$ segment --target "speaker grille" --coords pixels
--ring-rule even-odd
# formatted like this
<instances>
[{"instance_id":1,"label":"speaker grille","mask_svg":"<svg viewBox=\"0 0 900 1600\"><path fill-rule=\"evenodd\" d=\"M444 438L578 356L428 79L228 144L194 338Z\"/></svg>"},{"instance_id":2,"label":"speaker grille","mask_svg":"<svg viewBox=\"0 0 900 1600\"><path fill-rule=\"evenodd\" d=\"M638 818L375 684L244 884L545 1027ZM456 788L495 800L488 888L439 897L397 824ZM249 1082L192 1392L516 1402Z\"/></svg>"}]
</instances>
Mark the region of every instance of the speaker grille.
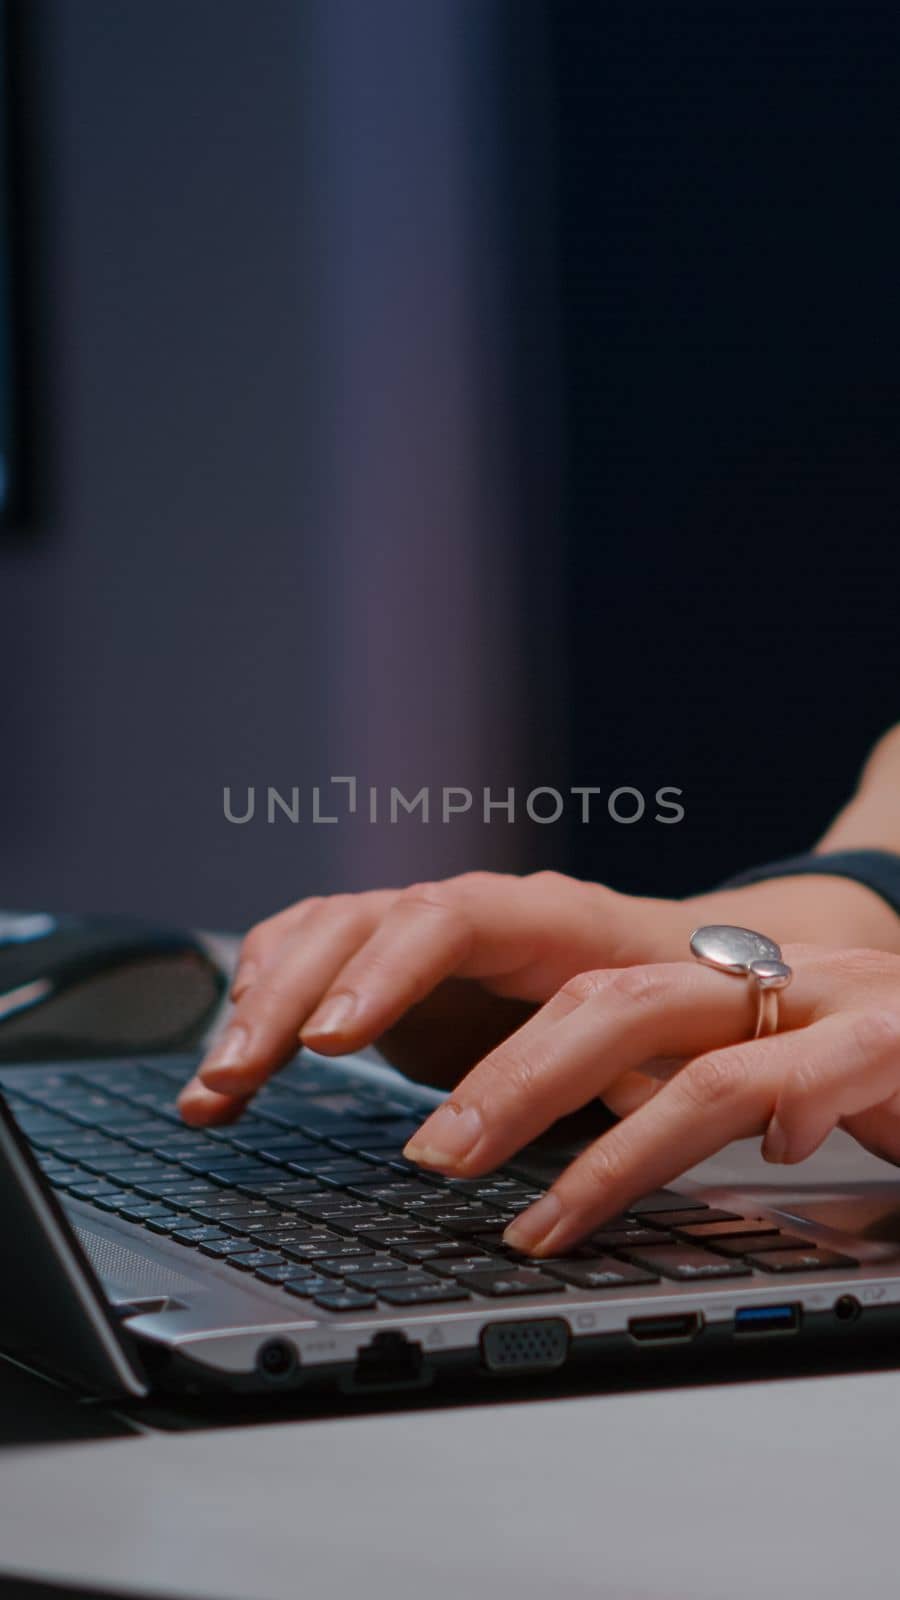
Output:
<instances>
[{"instance_id":1,"label":"speaker grille","mask_svg":"<svg viewBox=\"0 0 900 1600\"><path fill-rule=\"evenodd\" d=\"M568 1355L570 1335L568 1323L563 1318L545 1318L517 1321L507 1321L489 1324L483 1330L481 1340L484 1364L491 1372L503 1372L553 1370L563 1365Z\"/></svg>"},{"instance_id":2,"label":"speaker grille","mask_svg":"<svg viewBox=\"0 0 900 1600\"><path fill-rule=\"evenodd\" d=\"M129 1294L169 1294L195 1288L195 1283L175 1270L102 1235L77 1225L74 1230L81 1245L103 1283Z\"/></svg>"}]
</instances>

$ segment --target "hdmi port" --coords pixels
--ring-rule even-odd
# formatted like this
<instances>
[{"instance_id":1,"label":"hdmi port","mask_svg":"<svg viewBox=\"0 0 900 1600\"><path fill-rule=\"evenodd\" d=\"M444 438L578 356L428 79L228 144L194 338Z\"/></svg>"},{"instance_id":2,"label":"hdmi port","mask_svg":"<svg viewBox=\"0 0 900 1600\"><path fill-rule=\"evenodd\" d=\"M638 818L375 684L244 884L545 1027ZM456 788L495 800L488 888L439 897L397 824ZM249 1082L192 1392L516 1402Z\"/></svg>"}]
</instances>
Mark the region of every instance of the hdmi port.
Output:
<instances>
[{"instance_id":1,"label":"hdmi port","mask_svg":"<svg viewBox=\"0 0 900 1600\"><path fill-rule=\"evenodd\" d=\"M641 1343L675 1343L689 1341L700 1332L703 1322L702 1315L697 1312L683 1314L633 1318L628 1321L628 1332L635 1341Z\"/></svg>"}]
</instances>

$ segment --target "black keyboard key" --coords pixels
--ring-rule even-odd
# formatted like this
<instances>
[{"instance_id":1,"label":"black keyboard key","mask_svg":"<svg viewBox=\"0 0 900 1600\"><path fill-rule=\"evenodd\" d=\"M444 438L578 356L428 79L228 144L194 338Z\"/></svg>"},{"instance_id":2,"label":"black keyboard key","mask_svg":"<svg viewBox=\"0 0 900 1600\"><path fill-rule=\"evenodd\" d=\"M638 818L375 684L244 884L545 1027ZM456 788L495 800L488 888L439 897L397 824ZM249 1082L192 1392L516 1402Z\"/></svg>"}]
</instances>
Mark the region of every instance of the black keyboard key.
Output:
<instances>
[{"instance_id":1,"label":"black keyboard key","mask_svg":"<svg viewBox=\"0 0 900 1600\"><path fill-rule=\"evenodd\" d=\"M600 1257L590 1260L559 1262L545 1261L542 1269L551 1276L573 1287L592 1290L627 1288L631 1286L660 1281L657 1274L638 1266L608 1257Z\"/></svg>"},{"instance_id":2,"label":"black keyboard key","mask_svg":"<svg viewBox=\"0 0 900 1600\"><path fill-rule=\"evenodd\" d=\"M685 1227L679 1222L673 1223L673 1228L678 1234L702 1241L706 1240L735 1239L740 1237L772 1235L778 1233L778 1223L764 1219L748 1219L739 1217L727 1220L718 1220L710 1224L706 1222L689 1224Z\"/></svg>"},{"instance_id":3,"label":"black keyboard key","mask_svg":"<svg viewBox=\"0 0 900 1600\"><path fill-rule=\"evenodd\" d=\"M749 1275L749 1269L742 1261L729 1259L694 1246L685 1244L641 1248L629 1253L637 1264L676 1281L693 1281L711 1278Z\"/></svg>"},{"instance_id":4,"label":"black keyboard key","mask_svg":"<svg viewBox=\"0 0 900 1600\"><path fill-rule=\"evenodd\" d=\"M271 1227L257 1231L252 1235L266 1248L280 1248L284 1245L299 1246L305 1242L314 1244L335 1241L335 1236L330 1230L326 1233L319 1230L287 1227Z\"/></svg>"},{"instance_id":5,"label":"black keyboard key","mask_svg":"<svg viewBox=\"0 0 900 1600\"><path fill-rule=\"evenodd\" d=\"M171 1234L183 1224L183 1217L174 1212L164 1216L154 1216L145 1218L143 1225L152 1232L159 1234Z\"/></svg>"},{"instance_id":6,"label":"black keyboard key","mask_svg":"<svg viewBox=\"0 0 900 1600\"><path fill-rule=\"evenodd\" d=\"M321 1260L341 1261L354 1258L373 1257L376 1253L371 1246L356 1240L336 1239L330 1243L316 1248L319 1252L314 1259Z\"/></svg>"},{"instance_id":7,"label":"black keyboard key","mask_svg":"<svg viewBox=\"0 0 900 1600\"><path fill-rule=\"evenodd\" d=\"M171 1199L184 1199L186 1203L217 1196L219 1192L213 1185L198 1179L192 1180L184 1173L181 1179L142 1183L132 1183L132 1188L150 1198Z\"/></svg>"},{"instance_id":8,"label":"black keyboard key","mask_svg":"<svg viewBox=\"0 0 900 1600\"><path fill-rule=\"evenodd\" d=\"M172 1208L141 1200L134 1196L121 1195L117 1204L109 1208L124 1220L143 1225L150 1219L165 1218L172 1214ZM189 1226L191 1219L181 1214L178 1221L183 1228Z\"/></svg>"},{"instance_id":9,"label":"black keyboard key","mask_svg":"<svg viewBox=\"0 0 900 1600\"><path fill-rule=\"evenodd\" d=\"M324 1256L315 1262L315 1266L331 1278L347 1278L355 1283L366 1269L375 1270L378 1257L375 1253L367 1256ZM391 1269L385 1269L403 1277L413 1271L413 1267L405 1267L403 1261L397 1261Z\"/></svg>"},{"instance_id":10,"label":"black keyboard key","mask_svg":"<svg viewBox=\"0 0 900 1600\"><path fill-rule=\"evenodd\" d=\"M450 1259L432 1259L425 1264L429 1273L444 1278L453 1278L458 1273L478 1271L496 1272L502 1268L498 1258L482 1254L478 1255L462 1255Z\"/></svg>"},{"instance_id":11,"label":"black keyboard key","mask_svg":"<svg viewBox=\"0 0 900 1600\"><path fill-rule=\"evenodd\" d=\"M234 1221L245 1221L257 1217L269 1216L274 1218L278 1214L271 1206L255 1204L235 1196L233 1200L222 1203L203 1200L189 1207L191 1214L203 1222Z\"/></svg>"},{"instance_id":12,"label":"black keyboard key","mask_svg":"<svg viewBox=\"0 0 900 1600\"><path fill-rule=\"evenodd\" d=\"M126 1189L113 1189L108 1194L92 1196L90 1204L98 1206L98 1211L114 1211L119 1214L120 1206L127 1205L131 1198L130 1192ZM169 1211L168 1203L160 1202L166 1204Z\"/></svg>"},{"instance_id":13,"label":"black keyboard key","mask_svg":"<svg viewBox=\"0 0 900 1600\"><path fill-rule=\"evenodd\" d=\"M179 1175L174 1177L170 1174L161 1179L157 1176L146 1178L141 1175L135 1175L122 1179L138 1193L151 1200L158 1198L161 1183L170 1185L174 1187ZM185 1183L190 1181L183 1172L180 1177Z\"/></svg>"},{"instance_id":14,"label":"black keyboard key","mask_svg":"<svg viewBox=\"0 0 900 1600\"><path fill-rule=\"evenodd\" d=\"M114 1195L121 1193L121 1185L113 1184L99 1177L88 1178L82 1173L82 1181L70 1183L69 1190L73 1197L87 1200Z\"/></svg>"},{"instance_id":15,"label":"black keyboard key","mask_svg":"<svg viewBox=\"0 0 900 1600\"><path fill-rule=\"evenodd\" d=\"M270 1167L266 1169L253 1165L229 1171L218 1166L211 1166L206 1175L210 1184L242 1193L258 1194L262 1191L275 1188L278 1183L278 1174Z\"/></svg>"},{"instance_id":16,"label":"black keyboard key","mask_svg":"<svg viewBox=\"0 0 900 1600\"><path fill-rule=\"evenodd\" d=\"M429 1282L426 1275L413 1269L404 1270L388 1270L364 1272L353 1275L352 1282L363 1290L370 1291L377 1291L383 1288L388 1288L417 1285Z\"/></svg>"},{"instance_id":17,"label":"black keyboard key","mask_svg":"<svg viewBox=\"0 0 900 1600\"><path fill-rule=\"evenodd\" d=\"M658 1230L636 1225L614 1229L601 1229L592 1234L586 1242L590 1252L598 1255L619 1249L646 1244L660 1243L660 1234Z\"/></svg>"},{"instance_id":18,"label":"black keyboard key","mask_svg":"<svg viewBox=\"0 0 900 1600\"><path fill-rule=\"evenodd\" d=\"M466 1180L457 1179L445 1180L445 1187L448 1192L470 1195L484 1201L499 1199L501 1206L514 1199L523 1199L527 1204L541 1197L544 1191L525 1184L516 1178L494 1175L488 1177Z\"/></svg>"},{"instance_id":19,"label":"black keyboard key","mask_svg":"<svg viewBox=\"0 0 900 1600\"><path fill-rule=\"evenodd\" d=\"M388 1255L372 1253L365 1256L355 1257L328 1257L317 1263L317 1267L326 1272L331 1272L342 1277L355 1280L364 1274L383 1272L393 1274L423 1276L421 1269L410 1267L401 1261Z\"/></svg>"},{"instance_id":20,"label":"black keyboard key","mask_svg":"<svg viewBox=\"0 0 900 1600\"><path fill-rule=\"evenodd\" d=\"M740 1215L725 1210L702 1207L678 1212L642 1213L641 1218L642 1223L678 1232L683 1228L697 1225L732 1222L739 1223L744 1220Z\"/></svg>"},{"instance_id":21,"label":"black keyboard key","mask_svg":"<svg viewBox=\"0 0 900 1600\"><path fill-rule=\"evenodd\" d=\"M378 1299L390 1305L404 1306L434 1304L469 1299L469 1291L457 1283L433 1281L429 1283L382 1287L378 1291Z\"/></svg>"},{"instance_id":22,"label":"black keyboard key","mask_svg":"<svg viewBox=\"0 0 900 1600\"><path fill-rule=\"evenodd\" d=\"M262 1281L271 1285L282 1285L287 1281L295 1277L297 1269L293 1262L257 1269L255 1275Z\"/></svg>"},{"instance_id":23,"label":"black keyboard key","mask_svg":"<svg viewBox=\"0 0 900 1600\"><path fill-rule=\"evenodd\" d=\"M123 1162L118 1159L102 1162L103 1171L110 1177L118 1180L131 1182L141 1178L152 1180L158 1177L161 1171L165 1170L159 1162L149 1157L141 1157L129 1162ZM188 1174L182 1174L187 1180ZM100 1161L94 1164L100 1166Z\"/></svg>"},{"instance_id":24,"label":"black keyboard key","mask_svg":"<svg viewBox=\"0 0 900 1600\"><path fill-rule=\"evenodd\" d=\"M319 1191L320 1187L316 1180L285 1177L283 1181L274 1180L271 1171L264 1180L244 1178L234 1183L234 1189L238 1192L253 1198L265 1199L279 1206L296 1201ZM210 1174L212 1182L218 1181L215 1174Z\"/></svg>"},{"instance_id":25,"label":"black keyboard key","mask_svg":"<svg viewBox=\"0 0 900 1600\"><path fill-rule=\"evenodd\" d=\"M333 1280L323 1276L316 1276L309 1274L304 1275L284 1281L283 1286L286 1291L297 1297L311 1300L316 1294L324 1292L334 1292L335 1286Z\"/></svg>"},{"instance_id":26,"label":"black keyboard key","mask_svg":"<svg viewBox=\"0 0 900 1600\"><path fill-rule=\"evenodd\" d=\"M748 1255L745 1259L766 1272L775 1273L791 1273L823 1270L854 1269L859 1266L859 1262L845 1255L819 1247L807 1246L788 1250L760 1252Z\"/></svg>"},{"instance_id":27,"label":"black keyboard key","mask_svg":"<svg viewBox=\"0 0 900 1600\"><path fill-rule=\"evenodd\" d=\"M362 1312L373 1308L377 1305L374 1295L354 1290L334 1290L314 1294L313 1299L316 1305L331 1312L342 1313Z\"/></svg>"},{"instance_id":28,"label":"black keyboard key","mask_svg":"<svg viewBox=\"0 0 900 1600\"><path fill-rule=\"evenodd\" d=\"M718 1237L709 1241L709 1247L717 1252L732 1256L748 1257L779 1250L804 1250L809 1248L809 1242L801 1237L791 1234L774 1231L770 1234L729 1238Z\"/></svg>"},{"instance_id":29,"label":"black keyboard key","mask_svg":"<svg viewBox=\"0 0 900 1600\"><path fill-rule=\"evenodd\" d=\"M246 1272L255 1272L260 1269L286 1265L281 1256L275 1253L261 1250L253 1250L245 1252L236 1252L226 1258L229 1264L238 1270Z\"/></svg>"},{"instance_id":30,"label":"black keyboard key","mask_svg":"<svg viewBox=\"0 0 900 1600\"><path fill-rule=\"evenodd\" d=\"M471 1224L471 1231L482 1229L490 1229L498 1225L498 1209L476 1201L467 1202L457 1196L438 1195L430 1198L423 1207L417 1207L416 1214L424 1219L429 1219L437 1225L445 1226Z\"/></svg>"},{"instance_id":31,"label":"black keyboard key","mask_svg":"<svg viewBox=\"0 0 900 1600\"><path fill-rule=\"evenodd\" d=\"M312 1197L307 1200L300 1200L291 1208L301 1215L314 1219L320 1218L326 1220L338 1218L375 1224L379 1221L392 1226L396 1226L396 1218L388 1211L377 1205L371 1205L335 1191L328 1197Z\"/></svg>"},{"instance_id":32,"label":"black keyboard key","mask_svg":"<svg viewBox=\"0 0 900 1600\"><path fill-rule=\"evenodd\" d=\"M659 1190L651 1193L630 1204L627 1208L627 1215L641 1215L645 1213L660 1213L666 1211L684 1211L704 1208L704 1203L693 1196L680 1195L670 1190Z\"/></svg>"},{"instance_id":33,"label":"black keyboard key","mask_svg":"<svg viewBox=\"0 0 900 1600\"><path fill-rule=\"evenodd\" d=\"M230 1238L232 1245L234 1242L233 1237L225 1234L220 1230L210 1227L200 1227L174 1230L171 1236L175 1242L182 1244L190 1248L197 1248L201 1243L214 1242L227 1242Z\"/></svg>"},{"instance_id":34,"label":"black keyboard key","mask_svg":"<svg viewBox=\"0 0 900 1600\"><path fill-rule=\"evenodd\" d=\"M302 1263L346 1258L335 1251L335 1239L317 1244L305 1241L289 1244L279 1242L278 1248L287 1258ZM351 1259L354 1254L364 1255L376 1253L361 1247L358 1252L348 1251L346 1259Z\"/></svg>"},{"instance_id":35,"label":"black keyboard key","mask_svg":"<svg viewBox=\"0 0 900 1600\"><path fill-rule=\"evenodd\" d=\"M512 1271L471 1272L460 1274L460 1281L467 1287L487 1296L496 1298L513 1297L550 1293L565 1294L565 1289L558 1281L537 1269L522 1268Z\"/></svg>"},{"instance_id":36,"label":"black keyboard key","mask_svg":"<svg viewBox=\"0 0 900 1600\"><path fill-rule=\"evenodd\" d=\"M198 1247L201 1253L214 1259L224 1259L235 1252L235 1244L234 1237L222 1240L211 1239L199 1243Z\"/></svg>"},{"instance_id":37,"label":"black keyboard key","mask_svg":"<svg viewBox=\"0 0 900 1600\"><path fill-rule=\"evenodd\" d=\"M420 1228L413 1226L404 1229L403 1224L392 1227L377 1228L361 1227L358 1232L358 1237L378 1248L401 1251L407 1247L438 1245L447 1241L447 1236L434 1229Z\"/></svg>"}]
</instances>

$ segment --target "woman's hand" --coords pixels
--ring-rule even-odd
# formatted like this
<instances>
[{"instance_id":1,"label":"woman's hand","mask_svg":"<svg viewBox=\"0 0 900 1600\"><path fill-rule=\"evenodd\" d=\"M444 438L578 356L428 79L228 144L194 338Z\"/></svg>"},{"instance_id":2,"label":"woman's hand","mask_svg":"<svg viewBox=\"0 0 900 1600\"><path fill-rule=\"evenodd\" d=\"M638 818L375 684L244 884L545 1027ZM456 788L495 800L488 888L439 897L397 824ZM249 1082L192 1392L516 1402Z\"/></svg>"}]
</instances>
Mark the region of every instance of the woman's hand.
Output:
<instances>
[{"instance_id":1,"label":"woman's hand","mask_svg":"<svg viewBox=\"0 0 900 1600\"><path fill-rule=\"evenodd\" d=\"M476 872L438 883L301 902L254 928L245 940L232 992L236 1005L228 1027L179 1100L185 1119L197 1124L230 1120L273 1072L296 1052L298 1040L325 1054L342 1054L377 1041L390 1060L411 1075L448 1087L518 1028L527 1016L576 974L599 968L622 968L683 959L692 928L702 922L733 922L766 928L780 943L793 939L886 946L898 936L899 921L874 892L850 881L824 876L780 880L678 901L636 898L549 872L523 878Z\"/></svg>"},{"instance_id":2,"label":"woman's hand","mask_svg":"<svg viewBox=\"0 0 900 1600\"><path fill-rule=\"evenodd\" d=\"M509 1225L505 1242L539 1257L563 1253L587 1232L736 1138L764 1133L763 1154L770 1161L795 1163L812 1154L838 1124L878 1154L900 1162L900 958L877 951L787 947L784 958L794 967L794 982L781 996L780 1031L771 1037L748 1041L752 1009L747 983L690 961L587 972L566 982L530 1021L483 1060L413 1137L404 1152L411 1160L456 1178L478 1177L508 1159L557 1119L599 1095L623 1115L619 1123L580 1154L540 1200ZM643 1069L660 1057L683 1058L658 1079Z\"/></svg>"}]
</instances>

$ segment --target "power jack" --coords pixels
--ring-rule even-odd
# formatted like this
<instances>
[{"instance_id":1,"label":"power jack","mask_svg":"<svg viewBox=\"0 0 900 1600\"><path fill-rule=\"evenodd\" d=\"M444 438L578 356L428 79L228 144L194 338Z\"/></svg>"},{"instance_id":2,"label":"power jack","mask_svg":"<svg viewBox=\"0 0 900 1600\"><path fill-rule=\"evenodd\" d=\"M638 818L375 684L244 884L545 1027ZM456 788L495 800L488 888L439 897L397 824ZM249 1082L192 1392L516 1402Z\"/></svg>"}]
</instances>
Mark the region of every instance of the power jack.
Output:
<instances>
[{"instance_id":1,"label":"power jack","mask_svg":"<svg viewBox=\"0 0 900 1600\"><path fill-rule=\"evenodd\" d=\"M268 1379L277 1380L290 1376L297 1363L297 1353L293 1344L284 1339L272 1339L261 1346L257 1355L257 1367Z\"/></svg>"},{"instance_id":2,"label":"power jack","mask_svg":"<svg viewBox=\"0 0 900 1600\"><path fill-rule=\"evenodd\" d=\"M837 1319L846 1322L855 1321L861 1314L861 1307L858 1301L853 1295L846 1294L839 1297L834 1304L833 1310Z\"/></svg>"}]
</instances>

